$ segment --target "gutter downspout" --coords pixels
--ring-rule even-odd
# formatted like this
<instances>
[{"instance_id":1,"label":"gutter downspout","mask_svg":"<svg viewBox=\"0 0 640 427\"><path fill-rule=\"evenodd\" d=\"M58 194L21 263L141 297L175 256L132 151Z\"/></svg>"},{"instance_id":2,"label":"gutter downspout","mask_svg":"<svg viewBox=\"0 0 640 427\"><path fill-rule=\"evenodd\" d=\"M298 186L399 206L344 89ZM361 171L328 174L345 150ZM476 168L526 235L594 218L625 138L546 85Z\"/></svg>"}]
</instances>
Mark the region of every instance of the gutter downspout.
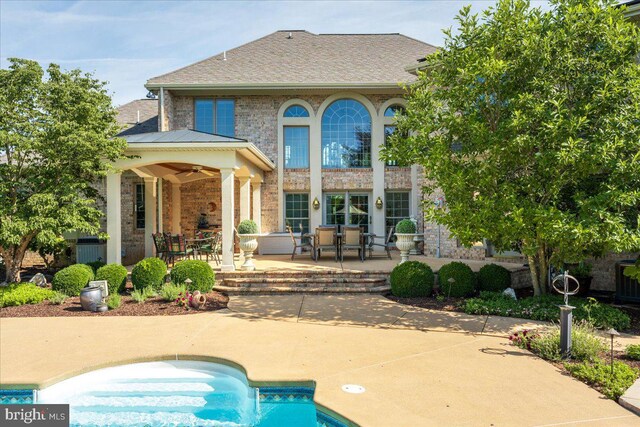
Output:
<instances>
[{"instance_id":1,"label":"gutter downspout","mask_svg":"<svg viewBox=\"0 0 640 427\"><path fill-rule=\"evenodd\" d=\"M159 102L159 107L160 111L159 118L159 130L160 132L164 131L164 92L163 87L160 87Z\"/></svg>"}]
</instances>

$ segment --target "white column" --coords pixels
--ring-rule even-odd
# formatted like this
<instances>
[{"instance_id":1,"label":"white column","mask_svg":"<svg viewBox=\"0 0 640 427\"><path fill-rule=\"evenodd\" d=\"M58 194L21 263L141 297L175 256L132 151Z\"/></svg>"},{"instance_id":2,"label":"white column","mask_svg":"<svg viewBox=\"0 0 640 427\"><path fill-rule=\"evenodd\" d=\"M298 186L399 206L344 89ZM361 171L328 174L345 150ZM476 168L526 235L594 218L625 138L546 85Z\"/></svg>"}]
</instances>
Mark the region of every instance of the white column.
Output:
<instances>
[{"instance_id":1,"label":"white column","mask_svg":"<svg viewBox=\"0 0 640 427\"><path fill-rule=\"evenodd\" d=\"M251 210L250 207L251 200L250 181L250 177L239 177L239 201L240 221L250 219Z\"/></svg>"},{"instance_id":2,"label":"white column","mask_svg":"<svg viewBox=\"0 0 640 427\"><path fill-rule=\"evenodd\" d=\"M109 236L107 243L107 248L106 261L109 263L121 263L121 173L107 174L106 181L106 196L107 200L106 213L106 231Z\"/></svg>"},{"instance_id":3,"label":"white column","mask_svg":"<svg viewBox=\"0 0 640 427\"><path fill-rule=\"evenodd\" d=\"M372 137L372 162L373 188L371 204L372 214L372 222L371 231L378 236L385 236L386 232L385 227L385 164L380 158L380 149L384 142L384 126L381 120L377 116L373 116ZM383 202L383 206L380 210L375 206L375 202L379 196ZM383 248L373 247L377 250Z\"/></svg>"},{"instance_id":4,"label":"white column","mask_svg":"<svg viewBox=\"0 0 640 427\"><path fill-rule=\"evenodd\" d=\"M171 195L172 211L171 231L173 234L177 234L181 232L181 183L172 183L172 197Z\"/></svg>"},{"instance_id":5,"label":"white column","mask_svg":"<svg viewBox=\"0 0 640 427\"><path fill-rule=\"evenodd\" d=\"M231 271L235 270L234 259L234 226L235 222L234 215L234 182L235 176L234 169L220 168L221 175L222 205L222 256L221 271Z\"/></svg>"},{"instance_id":6,"label":"white column","mask_svg":"<svg viewBox=\"0 0 640 427\"><path fill-rule=\"evenodd\" d=\"M163 223L163 179L158 177L157 190L157 230L161 232L165 231L164 230Z\"/></svg>"},{"instance_id":7,"label":"white column","mask_svg":"<svg viewBox=\"0 0 640 427\"><path fill-rule=\"evenodd\" d=\"M253 207L252 218L257 225L259 233L263 232L262 231L261 226L261 181L254 181L250 184L252 184L252 193Z\"/></svg>"},{"instance_id":8,"label":"white column","mask_svg":"<svg viewBox=\"0 0 640 427\"><path fill-rule=\"evenodd\" d=\"M157 208L156 202L157 196L156 188L157 182L157 177L144 177L145 199L145 240L144 244L145 248L145 257L154 257L154 244L152 238L152 234L156 232Z\"/></svg>"},{"instance_id":9,"label":"white column","mask_svg":"<svg viewBox=\"0 0 640 427\"><path fill-rule=\"evenodd\" d=\"M310 126L309 155L309 162L310 186L309 199L310 231L313 232L319 226L323 224L323 216L322 216L324 200L323 201L322 174L322 155L321 132L321 116L318 116ZM313 201L316 197L320 203L320 209L313 209ZM284 206L281 215L284 222Z\"/></svg>"}]
</instances>

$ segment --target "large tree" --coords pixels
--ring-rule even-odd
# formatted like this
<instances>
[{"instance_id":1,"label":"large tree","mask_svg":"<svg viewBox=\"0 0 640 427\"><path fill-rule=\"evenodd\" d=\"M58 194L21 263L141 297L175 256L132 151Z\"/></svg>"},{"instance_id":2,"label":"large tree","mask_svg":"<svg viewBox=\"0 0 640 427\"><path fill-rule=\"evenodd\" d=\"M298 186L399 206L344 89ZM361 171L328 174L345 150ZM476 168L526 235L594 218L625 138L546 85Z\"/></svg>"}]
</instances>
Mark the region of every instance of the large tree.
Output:
<instances>
[{"instance_id":1,"label":"large tree","mask_svg":"<svg viewBox=\"0 0 640 427\"><path fill-rule=\"evenodd\" d=\"M97 191L92 186L109 171L111 162L123 156L126 141L113 137L120 131L116 121L116 111L105 88L105 83L95 79L91 74L84 74L79 70L64 72L56 65L49 65L45 78L43 70L37 62L21 59L9 59L10 67L0 70L0 255L6 265L6 281L20 281L20 268L25 252L34 239L43 244L55 242L62 233L73 230L88 233L98 233L101 213L96 207Z\"/></svg>"},{"instance_id":2,"label":"large tree","mask_svg":"<svg viewBox=\"0 0 640 427\"><path fill-rule=\"evenodd\" d=\"M551 0L549 10L533 9L525 0L502 0L478 17L464 7L457 17L458 29L445 31L445 44L438 52L427 57L417 83L409 87L407 112L398 118L398 128L411 136L403 138L400 131L384 151L384 157L423 165L431 195L440 188L446 199L446 209L426 208L428 218L446 225L465 245L486 238L499 250L518 249L528 258L536 295L547 291L547 266L579 261L609 251L634 250L640 246L638 219L640 206L640 67L635 61L640 49L640 30L623 17L623 9L597 0Z\"/></svg>"}]
</instances>

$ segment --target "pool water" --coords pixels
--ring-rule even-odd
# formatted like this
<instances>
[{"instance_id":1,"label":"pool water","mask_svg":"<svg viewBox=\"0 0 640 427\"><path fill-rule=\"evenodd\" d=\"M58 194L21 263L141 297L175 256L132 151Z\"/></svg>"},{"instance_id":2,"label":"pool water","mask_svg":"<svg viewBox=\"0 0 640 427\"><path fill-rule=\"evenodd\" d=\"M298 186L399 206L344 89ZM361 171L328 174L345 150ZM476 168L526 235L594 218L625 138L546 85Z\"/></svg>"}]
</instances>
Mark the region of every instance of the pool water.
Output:
<instances>
[{"instance_id":1,"label":"pool water","mask_svg":"<svg viewBox=\"0 0 640 427\"><path fill-rule=\"evenodd\" d=\"M37 403L70 403L71 425L79 427L98 426L199 426L234 427L316 427L320 425L339 426L344 425L317 411L313 401L313 389L302 387L262 387L258 389L249 386L246 376L238 370L222 364L193 361L165 361L126 365L98 370L63 381L40 391L37 396Z\"/></svg>"}]
</instances>

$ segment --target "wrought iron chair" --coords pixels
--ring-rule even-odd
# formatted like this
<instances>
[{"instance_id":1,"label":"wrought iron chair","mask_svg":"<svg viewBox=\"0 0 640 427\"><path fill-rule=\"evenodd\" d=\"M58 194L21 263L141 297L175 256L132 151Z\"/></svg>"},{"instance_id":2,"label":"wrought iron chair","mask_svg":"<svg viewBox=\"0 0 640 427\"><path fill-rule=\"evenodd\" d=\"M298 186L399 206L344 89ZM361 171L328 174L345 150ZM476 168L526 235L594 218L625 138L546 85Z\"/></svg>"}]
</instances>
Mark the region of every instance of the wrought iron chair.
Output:
<instances>
[{"instance_id":1,"label":"wrought iron chair","mask_svg":"<svg viewBox=\"0 0 640 427\"><path fill-rule=\"evenodd\" d=\"M162 233L153 233L152 238L155 246L156 256L166 262L167 260L167 245L165 237Z\"/></svg>"},{"instance_id":2,"label":"wrought iron chair","mask_svg":"<svg viewBox=\"0 0 640 427\"><path fill-rule=\"evenodd\" d=\"M362 263L364 260L365 254L363 230L360 226L342 226L342 232L340 253L341 263L343 260L345 251L352 250L357 250L359 257Z\"/></svg>"},{"instance_id":3,"label":"wrought iron chair","mask_svg":"<svg viewBox=\"0 0 640 427\"><path fill-rule=\"evenodd\" d=\"M183 234L179 234L173 235L167 233L165 235L165 239L167 243L167 248L168 262L173 266L176 258L182 259L183 258L190 258L193 254L193 249L187 247L185 238Z\"/></svg>"},{"instance_id":4,"label":"wrought iron chair","mask_svg":"<svg viewBox=\"0 0 640 427\"><path fill-rule=\"evenodd\" d=\"M322 226L317 228L316 229L314 243L315 261L317 261L321 255L322 251L331 251L335 252L335 261L338 261L338 251L339 249L337 243L337 226Z\"/></svg>"},{"instance_id":5,"label":"wrought iron chair","mask_svg":"<svg viewBox=\"0 0 640 427\"><path fill-rule=\"evenodd\" d=\"M390 226L392 227L388 227L386 236L372 236L369 241L368 247L369 251L369 258L371 259L373 256L373 252L374 246L383 247L385 250L389 259L392 259L391 252L392 247L393 248L394 244L392 240L394 236L395 226ZM383 239L385 241L377 243L375 240L378 239Z\"/></svg>"},{"instance_id":6,"label":"wrought iron chair","mask_svg":"<svg viewBox=\"0 0 640 427\"><path fill-rule=\"evenodd\" d=\"M220 263L221 237L221 233L215 233L207 233L211 234L207 243L201 244L198 250L198 253L202 253L206 255L206 260L209 261L210 254L218 266Z\"/></svg>"},{"instance_id":7,"label":"wrought iron chair","mask_svg":"<svg viewBox=\"0 0 640 427\"><path fill-rule=\"evenodd\" d=\"M294 258L298 249L309 249L311 256L311 258L315 260L315 251L313 245L306 239L301 235L303 234L302 230L299 238L296 237L293 232L291 227L287 226L286 228L289 233L292 240L293 246L293 250L291 256L291 260L294 260Z\"/></svg>"}]
</instances>

